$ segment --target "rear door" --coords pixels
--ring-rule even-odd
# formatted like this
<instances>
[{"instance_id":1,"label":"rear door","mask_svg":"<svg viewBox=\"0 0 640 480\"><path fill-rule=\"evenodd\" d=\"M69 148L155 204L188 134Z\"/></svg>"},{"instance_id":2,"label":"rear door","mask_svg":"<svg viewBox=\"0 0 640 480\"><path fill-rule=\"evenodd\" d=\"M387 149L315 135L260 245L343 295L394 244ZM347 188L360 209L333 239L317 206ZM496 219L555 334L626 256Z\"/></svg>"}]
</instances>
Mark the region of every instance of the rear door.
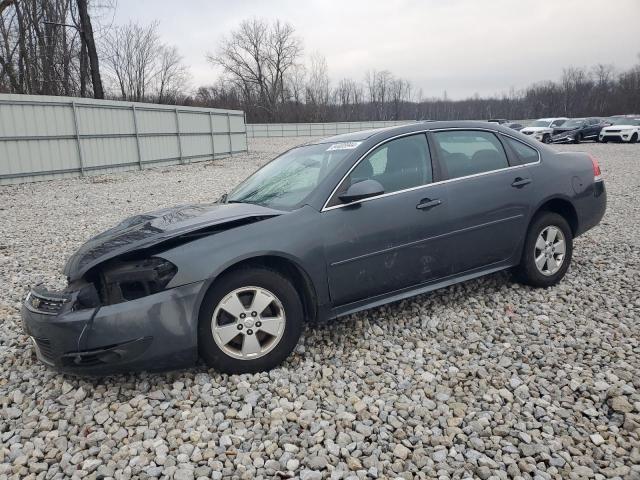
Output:
<instances>
[{"instance_id":1,"label":"rear door","mask_svg":"<svg viewBox=\"0 0 640 480\"><path fill-rule=\"evenodd\" d=\"M513 261L526 232L534 182L523 159L519 157L511 146L505 146L501 138L510 138L490 131L468 129L435 131L432 136L442 170L447 179L448 212L449 216L448 235L453 262L452 268L455 275L479 269L484 269Z\"/></svg>"}]
</instances>

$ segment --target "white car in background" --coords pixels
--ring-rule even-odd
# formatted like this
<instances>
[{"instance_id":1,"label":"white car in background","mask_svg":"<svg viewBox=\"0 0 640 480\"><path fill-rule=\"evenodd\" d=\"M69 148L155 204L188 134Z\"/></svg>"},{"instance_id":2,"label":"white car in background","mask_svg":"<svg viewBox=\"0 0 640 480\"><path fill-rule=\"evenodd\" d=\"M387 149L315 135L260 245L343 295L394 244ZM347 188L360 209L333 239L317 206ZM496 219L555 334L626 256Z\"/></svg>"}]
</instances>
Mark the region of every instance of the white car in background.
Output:
<instances>
[{"instance_id":1,"label":"white car in background","mask_svg":"<svg viewBox=\"0 0 640 480\"><path fill-rule=\"evenodd\" d=\"M616 118L611 121L611 125L603 128L599 135L599 141L605 143L610 140L623 142L636 143L640 141L640 118Z\"/></svg>"},{"instance_id":2,"label":"white car in background","mask_svg":"<svg viewBox=\"0 0 640 480\"><path fill-rule=\"evenodd\" d=\"M565 117L559 117L555 118L542 118L535 121L530 125L519 131L526 135L533 135L536 139L545 143L550 143L554 128L562 125L568 119Z\"/></svg>"}]
</instances>

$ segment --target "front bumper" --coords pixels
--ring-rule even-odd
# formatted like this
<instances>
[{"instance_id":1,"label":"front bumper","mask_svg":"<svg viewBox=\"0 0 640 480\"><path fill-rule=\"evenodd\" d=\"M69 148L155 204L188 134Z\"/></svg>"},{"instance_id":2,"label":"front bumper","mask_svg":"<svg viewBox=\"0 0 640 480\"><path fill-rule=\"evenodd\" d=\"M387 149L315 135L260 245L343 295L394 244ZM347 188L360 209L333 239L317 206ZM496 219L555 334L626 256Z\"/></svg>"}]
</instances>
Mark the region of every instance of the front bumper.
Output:
<instances>
[{"instance_id":1,"label":"front bumper","mask_svg":"<svg viewBox=\"0 0 640 480\"><path fill-rule=\"evenodd\" d=\"M198 282L167 290L134 300L96 308L74 309L74 294L58 294L35 288L22 306L22 321L25 332L30 336L38 359L49 366L65 373L96 375L144 370L156 370L171 369L192 365L197 359L197 331L198 311L203 282ZM56 299L68 298L57 311L41 307L40 297ZM33 294L38 300L33 302Z\"/></svg>"},{"instance_id":2,"label":"front bumper","mask_svg":"<svg viewBox=\"0 0 640 480\"><path fill-rule=\"evenodd\" d=\"M634 132L630 131L628 132L601 132L599 135L599 141L611 141L626 142L630 142Z\"/></svg>"}]
</instances>

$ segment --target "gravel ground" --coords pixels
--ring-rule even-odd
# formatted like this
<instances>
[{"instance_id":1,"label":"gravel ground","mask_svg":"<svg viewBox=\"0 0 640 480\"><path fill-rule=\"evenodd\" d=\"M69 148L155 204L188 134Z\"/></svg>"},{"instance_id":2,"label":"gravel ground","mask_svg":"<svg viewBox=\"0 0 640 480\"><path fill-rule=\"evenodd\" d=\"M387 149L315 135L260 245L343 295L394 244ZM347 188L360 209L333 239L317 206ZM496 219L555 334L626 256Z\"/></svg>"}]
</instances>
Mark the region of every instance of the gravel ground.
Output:
<instances>
[{"instance_id":1,"label":"gravel ground","mask_svg":"<svg viewBox=\"0 0 640 480\"><path fill-rule=\"evenodd\" d=\"M129 215L173 204L213 200L277 152L301 139L254 140L249 154L208 163L88 178L0 188L0 478L149 478L265 478L298 476L303 479L338 478L640 478L640 200L639 145L588 144L557 148L587 150L600 158L609 194L609 210L602 224L576 241L573 265L564 281L554 289L536 290L512 283L507 274L497 274L307 329L294 355L282 367L268 373L227 377L202 366L179 372L117 376L98 381L59 375L42 367L34 359L19 326L19 306L27 287L42 280L57 286L64 261L84 240Z\"/></svg>"}]
</instances>

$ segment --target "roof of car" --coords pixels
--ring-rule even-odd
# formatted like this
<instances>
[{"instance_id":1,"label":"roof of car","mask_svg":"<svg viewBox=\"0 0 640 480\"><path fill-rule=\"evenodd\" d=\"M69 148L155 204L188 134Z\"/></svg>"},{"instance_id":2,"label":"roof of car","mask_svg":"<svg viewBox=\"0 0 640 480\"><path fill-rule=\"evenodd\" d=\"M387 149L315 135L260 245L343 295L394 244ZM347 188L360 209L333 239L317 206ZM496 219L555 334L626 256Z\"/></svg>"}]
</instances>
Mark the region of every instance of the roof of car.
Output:
<instances>
[{"instance_id":1,"label":"roof of car","mask_svg":"<svg viewBox=\"0 0 640 480\"><path fill-rule=\"evenodd\" d=\"M465 121L420 121L398 126L387 127L367 130L337 135L310 142L310 144L340 143L343 142L360 142L376 136L388 136L389 132L405 133L409 133L413 131L432 130L451 128L485 128L489 127L496 130L503 128L506 133L510 130L498 124L485 121Z\"/></svg>"}]
</instances>

